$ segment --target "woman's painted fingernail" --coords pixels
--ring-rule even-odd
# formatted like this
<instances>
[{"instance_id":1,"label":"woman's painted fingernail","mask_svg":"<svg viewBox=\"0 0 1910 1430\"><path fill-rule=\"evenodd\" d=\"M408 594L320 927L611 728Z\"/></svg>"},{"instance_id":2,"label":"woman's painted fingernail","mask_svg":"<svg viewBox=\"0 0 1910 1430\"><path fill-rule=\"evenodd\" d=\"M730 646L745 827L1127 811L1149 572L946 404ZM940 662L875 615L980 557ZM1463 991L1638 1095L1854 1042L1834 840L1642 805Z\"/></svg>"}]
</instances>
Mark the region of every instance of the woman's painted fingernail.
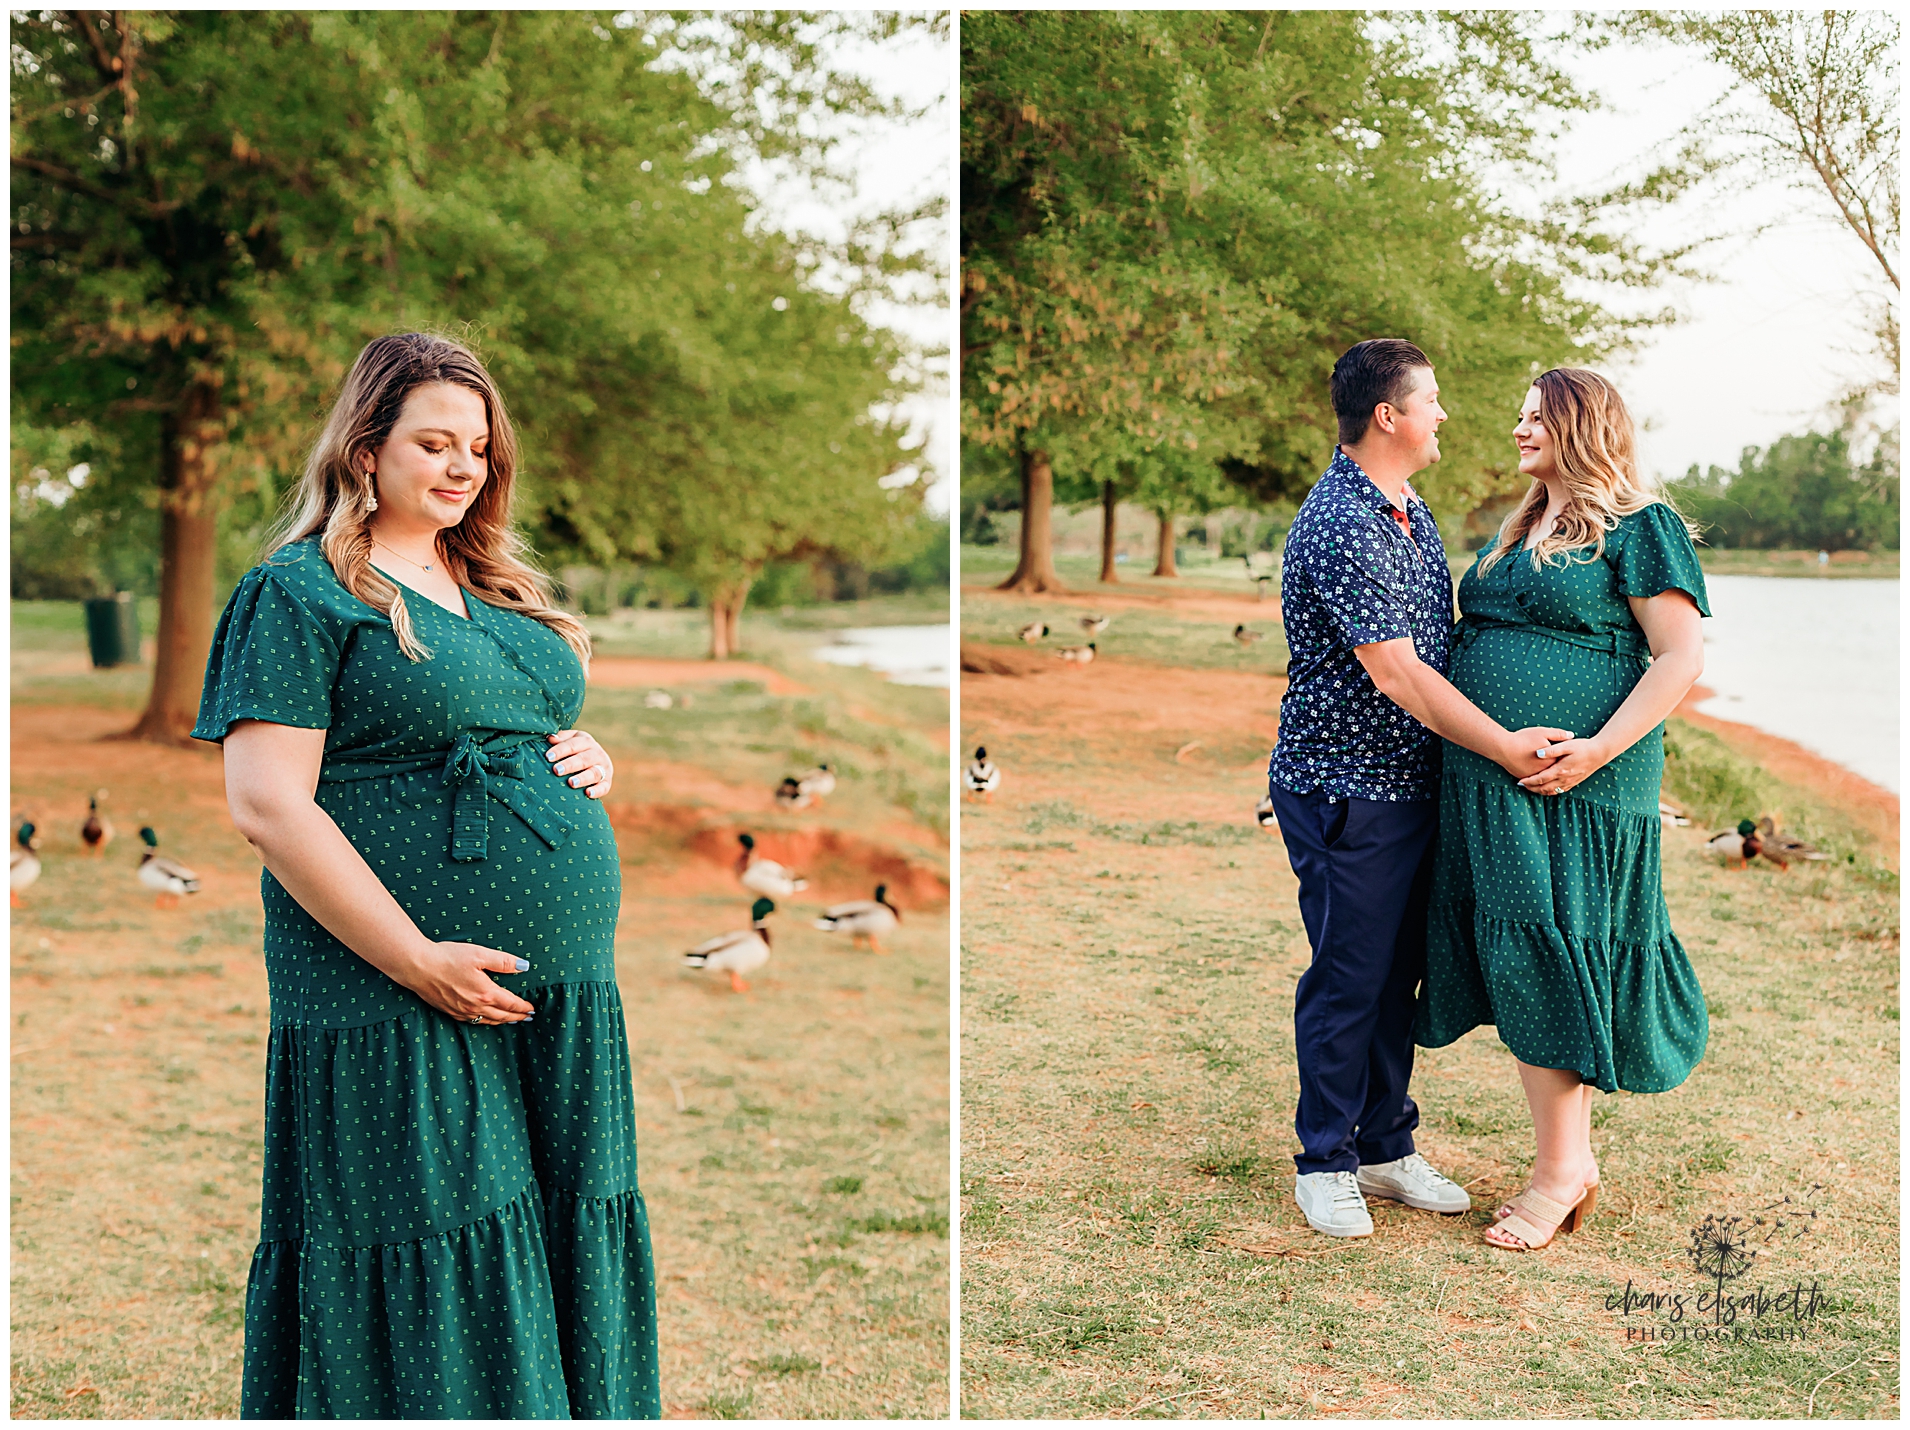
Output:
<instances>
[{"instance_id":1,"label":"woman's painted fingernail","mask_svg":"<svg viewBox=\"0 0 1910 1430\"><path fill-rule=\"evenodd\" d=\"M516 967L515 971L519 972L523 972L528 970L530 966L529 961L520 957L515 959Z\"/></svg>"}]
</instances>

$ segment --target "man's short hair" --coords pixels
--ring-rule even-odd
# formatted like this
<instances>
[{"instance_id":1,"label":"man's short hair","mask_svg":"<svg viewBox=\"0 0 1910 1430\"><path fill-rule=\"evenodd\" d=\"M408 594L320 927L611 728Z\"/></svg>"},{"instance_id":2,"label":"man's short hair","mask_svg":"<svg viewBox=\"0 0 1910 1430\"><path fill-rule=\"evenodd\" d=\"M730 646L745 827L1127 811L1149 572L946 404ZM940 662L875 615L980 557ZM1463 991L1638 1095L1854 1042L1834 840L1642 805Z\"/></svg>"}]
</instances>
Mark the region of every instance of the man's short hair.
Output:
<instances>
[{"instance_id":1,"label":"man's short hair","mask_svg":"<svg viewBox=\"0 0 1910 1430\"><path fill-rule=\"evenodd\" d=\"M1357 444L1367 434L1375 407L1382 402L1400 406L1411 389L1413 370L1433 366L1425 353L1413 343L1402 339L1382 338L1359 342L1340 356L1333 368L1330 387L1331 400L1337 418L1339 443L1343 446Z\"/></svg>"}]
</instances>

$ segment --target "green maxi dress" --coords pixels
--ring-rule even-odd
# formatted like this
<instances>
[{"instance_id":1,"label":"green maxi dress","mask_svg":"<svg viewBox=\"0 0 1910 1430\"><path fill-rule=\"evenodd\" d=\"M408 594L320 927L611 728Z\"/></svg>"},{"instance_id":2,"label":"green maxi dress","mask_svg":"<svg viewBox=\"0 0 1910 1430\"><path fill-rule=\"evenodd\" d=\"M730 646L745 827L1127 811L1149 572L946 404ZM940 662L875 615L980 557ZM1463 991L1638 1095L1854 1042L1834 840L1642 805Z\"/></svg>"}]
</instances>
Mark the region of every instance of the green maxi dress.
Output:
<instances>
[{"instance_id":1,"label":"green maxi dress","mask_svg":"<svg viewBox=\"0 0 1910 1430\"><path fill-rule=\"evenodd\" d=\"M618 853L604 808L550 769L545 736L574 722L586 691L581 662L547 626L466 595L467 620L415 594L406 603L429 659L413 663L399 651L388 620L343 589L313 538L284 547L241 579L216 632L195 736L217 742L242 718L327 731L316 798L428 938L479 943L527 958L530 971L495 978L535 1006L534 1020L511 1026L469 1026L434 1009L335 940L265 871L262 882L271 1019L266 1090L262 1227L247 1283L243 1418L659 1418L660 1405L651 1242L637 1179L632 1082L612 948L621 895Z\"/></svg>"},{"instance_id":2,"label":"green maxi dress","mask_svg":"<svg viewBox=\"0 0 1910 1430\"><path fill-rule=\"evenodd\" d=\"M1664 1092L1681 1084L1706 1050L1708 1022L1702 990L1671 924L1662 893L1659 799L1664 756L1661 725L1562 797L1531 795L1495 762L1446 742L1425 971L1414 1036L1422 1047L1443 1047L1481 1024L1495 1024L1502 1043L1528 1065L1573 1070L1603 1091ZM1593 736L1625 700L1649 665L1649 648L1626 600L1681 589L1709 616L1702 571L1684 525L1669 507L1657 503L1622 519L1596 560L1588 547L1535 572L1528 553L1512 552L1482 576L1476 562L1457 590L1461 613L1449 674L1460 691L1508 730L1546 724Z\"/></svg>"}]
</instances>

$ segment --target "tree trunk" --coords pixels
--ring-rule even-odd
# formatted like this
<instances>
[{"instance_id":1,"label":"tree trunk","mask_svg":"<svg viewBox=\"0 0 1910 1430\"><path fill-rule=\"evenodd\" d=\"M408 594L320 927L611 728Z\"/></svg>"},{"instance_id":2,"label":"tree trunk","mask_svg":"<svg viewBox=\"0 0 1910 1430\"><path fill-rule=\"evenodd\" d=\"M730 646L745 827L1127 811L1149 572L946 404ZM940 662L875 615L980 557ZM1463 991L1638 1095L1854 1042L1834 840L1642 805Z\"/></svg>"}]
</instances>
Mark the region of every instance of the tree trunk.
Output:
<instances>
[{"instance_id":1,"label":"tree trunk","mask_svg":"<svg viewBox=\"0 0 1910 1430\"><path fill-rule=\"evenodd\" d=\"M160 602L154 673L147 707L135 726L121 737L167 745L186 745L197 716L213 629L217 516L205 454L210 420L219 408L219 390L208 383L196 382L186 388L177 407L164 420L162 441Z\"/></svg>"},{"instance_id":2,"label":"tree trunk","mask_svg":"<svg viewBox=\"0 0 1910 1430\"><path fill-rule=\"evenodd\" d=\"M728 617L726 596L723 588L719 588L709 594L710 630L710 660L725 660L731 653L730 635L731 629Z\"/></svg>"},{"instance_id":3,"label":"tree trunk","mask_svg":"<svg viewBox=\"0 0 1910 1430\"><path fill-rule=\"evenodd\" d=\"M752 583L746 580L739 583L732 589L726 613L726 622L728 646L732 655L741 653L741 647L739 629L741 612L745 604L748 592Z\"/></svg>"},{"instance_id":4,"label":"tree trunk","mask_svg":"<svg viewBox=\"0 0 1910 1430\"><path fill-rule=\"evenodd\" d=\"M1160 523L1159 547L1154 575L1158 577L1178 577L1178 571L1175 560L1175 516L1170 513L1160 513L1159 517Z\"/></svg>"},{"instance_id":5,"label":"tree trunk","mask_svg":"<svg viewBox=\"0 0 1910 1430\"><path fill-rule=\"evenodd\" d=\"M1103 513L1102 530L1102 556L1100 581L1104 583L1114 583L1118 581L1115 563L1115 549L1117 538L1117 525L1115 484L1111 481L1104 481L1102 496Z\"/></svg>"},{"instance_id":6,"label":"tree trunk","mask_svg":"<svg viewBox=\"0 0 1910 1430\"><path fill-rule=\"evenodd\" d=\"M1021 454L1022 517L1019 561L1014 573L995 589L1030 594L1067 592L1054 567L1052 544L1053 477L1049 457L1045 452L1023 448Z\"/></svg>"}]
</instances>

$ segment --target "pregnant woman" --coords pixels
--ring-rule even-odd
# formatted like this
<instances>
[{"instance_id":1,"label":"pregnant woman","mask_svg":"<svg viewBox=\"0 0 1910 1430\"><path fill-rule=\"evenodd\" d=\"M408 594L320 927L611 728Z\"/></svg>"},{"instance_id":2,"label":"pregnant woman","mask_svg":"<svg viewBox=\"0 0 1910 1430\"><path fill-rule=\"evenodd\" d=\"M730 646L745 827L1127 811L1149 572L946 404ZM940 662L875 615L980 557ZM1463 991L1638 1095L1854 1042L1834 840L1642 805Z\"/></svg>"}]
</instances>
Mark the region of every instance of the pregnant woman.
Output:
<instances>
[{"instance_id":1,"label":"pregnant woman","mask_svg":"<svg viewBox=\"0 0 1910 1430\"><path fill-rule=\"evenodd\" d=\"M1599 1175L1590 1142L1590 1091L1663 1092L1681 1084L1706 1050L1708 1023L1703 994L1669 919L1661 888L1659 795L1663 761L1662 724L1702 671L1701 615L1708 615L1703 577L1685 521L1638 479L1631 419L1615 387L1589 370L1557 369L1538 376L1514 434L1530 490L1458 588L1461 614L1449 676L1459 690L1507 729L1550 724L1579 736L1546 748L1558 757L1542 772L1517 781L1493 762L1449 742L1444 751L1427 967L1414 1035L1423 1047L1445 1046L1480 1024L1492 1024L1515 1057L1534 1123L1536 1156L1529 1189L1504 1207L1485 1239L1506 1250L1535 1250L1590 1216Z\"/></svg>"},{"instance_id":2,"label":"pregnant woman","mask_svg":"<svg viewBox=\"0 0 1910 1430\"><path fill-rule=\"evenodd\" d=\"M593 738L569 728L583 703L587 636L521 558L509 517L516 452L511 424L491 377L468 350L439 338L410 333L376 340L361 353L319 438L279 540L235 590L215 636L196 736L222 743L234 822L261 855L271 1022L266 1095L262 1228L246 1291L244 1418L657 1418L660 1413L650 1235L637 1181L631 1077L612 949L621 891L617 849L602 804L612 765Z\"/></svg>"}]
</instances>

